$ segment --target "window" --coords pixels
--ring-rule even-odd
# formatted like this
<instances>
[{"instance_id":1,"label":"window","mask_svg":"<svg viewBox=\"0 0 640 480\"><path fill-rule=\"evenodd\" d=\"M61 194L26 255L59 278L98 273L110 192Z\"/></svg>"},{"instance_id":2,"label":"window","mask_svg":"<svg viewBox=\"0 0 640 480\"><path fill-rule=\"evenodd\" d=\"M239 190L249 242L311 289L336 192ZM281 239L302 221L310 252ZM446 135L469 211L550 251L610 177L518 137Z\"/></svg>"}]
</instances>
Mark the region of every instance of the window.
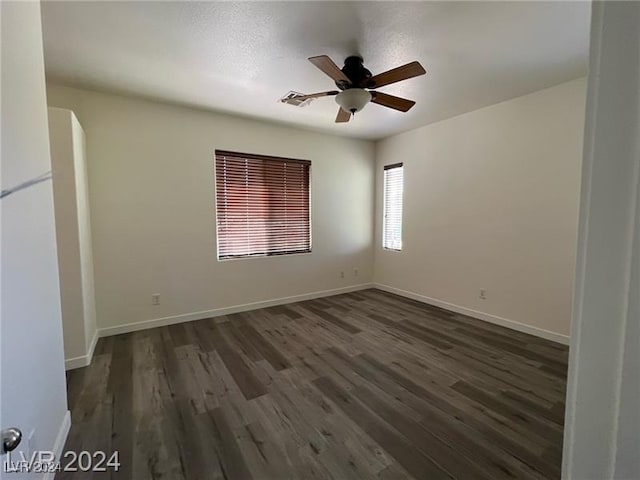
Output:
<instances>
[{"instance_id":1,"label":"window","mask_svg":"<svg viewBox=\"0 0 640 480\"><path fill-rule=\"evenodd\" d=\"M387 249L400 251L402 248L402 215L403 193L403 163L388 165L384 167L383 230L383 248Z\"/></svg>"},{"instance_id":2,"label":"window","mask_svg":"<svg viewBox=\"0 0 640 480\"><path fill-rule=\"evenodd\" d=\"M311 252L310 211L309 190L310 162L306 161L237 153L216 150L215 155L217 232L218 246L218 259L303 253Z\"/></svg>"}]
</instances>

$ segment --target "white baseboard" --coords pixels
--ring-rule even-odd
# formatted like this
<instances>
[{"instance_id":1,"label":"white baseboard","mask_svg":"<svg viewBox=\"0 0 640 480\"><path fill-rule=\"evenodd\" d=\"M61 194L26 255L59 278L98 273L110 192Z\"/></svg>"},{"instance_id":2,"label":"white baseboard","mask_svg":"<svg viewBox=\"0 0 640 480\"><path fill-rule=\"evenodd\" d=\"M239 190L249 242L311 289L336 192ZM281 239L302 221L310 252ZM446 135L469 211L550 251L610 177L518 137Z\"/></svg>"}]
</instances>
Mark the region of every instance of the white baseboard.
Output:
<instances>
[{"instance_id":1,"label":"white baseboard","mask_svg":"<svg viewBox=\"0 0 640 480\"><path fill-rule=\"evenodd\" d=\"M438 307L491 323L536 336L569 346L569 336L528 325L512 320L460 306L447 302L382 284L374 283L373 287L387 292L392 293L424 303Z\"/></svg>"},{"instance_id":2,"label":"white baseboard","mask_svg":"<svg viewBox=\"0 0 640 480\"><path fill-rule=\"evenodd\" d=\"M99 337L104 337L164 326L219 316L292 303L319 298L372 288L372 283L367 283L328 290L314 292L298 295L251 303L216 309L148 320L111 327L100 328L98 331Z\"/></svg>"},{"instance_id":3,"label":"white baseboard","mask_svg":"<svg viewBox=\"0 0 640 480\"><path fill-rule=\"evenodd\" d=\"M70 412L71 411L67 410L64 415L61 424L52 450L55 456L56 460L60 461L67 438L71 425L71 419ZM48 472L43 475L43 480L53 480L55 476L56 472Z\"/></svg>"},{"instance_id":4,"label":"white baseboard","mask_svg":"<svg viewBox=\"0 0 640 480\"><path fill-rule=\"evenodd\" d=\"M86 355L65 359L65 370L70 370L84 367L88 366L91 362L94 352L99 336L98 330L96 330L90 345L88 353Z\"/></svg>"}]
</instances>

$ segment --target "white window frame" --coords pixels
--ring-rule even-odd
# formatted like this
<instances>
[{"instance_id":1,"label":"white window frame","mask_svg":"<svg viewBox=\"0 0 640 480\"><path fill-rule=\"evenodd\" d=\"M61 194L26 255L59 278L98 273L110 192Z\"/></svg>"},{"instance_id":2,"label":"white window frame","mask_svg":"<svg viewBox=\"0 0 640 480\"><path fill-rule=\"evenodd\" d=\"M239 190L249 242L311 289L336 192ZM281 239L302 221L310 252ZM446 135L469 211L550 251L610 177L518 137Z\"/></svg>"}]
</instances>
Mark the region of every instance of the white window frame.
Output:
<instances>
[{"instance_id":1,"label":"white window frame","mask_svg":"<svg viewBox=\"0 0 640 480\"><path fill-rule=\"evenodd\" d=\"M382 245L383 249L397 252L402 251L403 244L402 239L403 209L404 187L404 167L402 162L384 166L383 175L383 214ZM392 219L398 231L395 239L389 239L394 234L386 232ZM395 198L392 199L388 198L390 189L394 187L388 182L396 182L396 188L398 183L400 187L399 191L391 192ZM397 202L393 207L388 203L391 201ZM400 218L390 219L391 216Z\"/></svg>"}]
</instances>

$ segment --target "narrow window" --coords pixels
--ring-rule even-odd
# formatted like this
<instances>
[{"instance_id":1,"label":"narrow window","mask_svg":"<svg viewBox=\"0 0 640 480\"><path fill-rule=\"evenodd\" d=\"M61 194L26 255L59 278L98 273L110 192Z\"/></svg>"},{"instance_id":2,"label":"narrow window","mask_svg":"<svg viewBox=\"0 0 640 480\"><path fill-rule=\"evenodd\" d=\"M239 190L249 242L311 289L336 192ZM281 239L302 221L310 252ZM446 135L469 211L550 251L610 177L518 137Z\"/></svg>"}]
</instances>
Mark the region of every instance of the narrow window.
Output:
<instances>
[{"instance_id":1,"label":"narrow window","mask_svg":"<svg viewBox=\"0 0 640 480\"><path fill-rule=\"evenodd\" d=\"M310 161L305 161L215 150L217 249L218 259L303 253L311 252L310 205Z\"/></svg>"},{"instance_id":2,"label":"narrow window","mask_svg":"<svg viewBox=\"0 0 640 480\"><path fill-rule=\"evenodd\" d=\"M388 165L384 167L383 218L383 248L398 251L402 250L402 218L403 196L403 163Z\"/></svg>"}]
</instances>

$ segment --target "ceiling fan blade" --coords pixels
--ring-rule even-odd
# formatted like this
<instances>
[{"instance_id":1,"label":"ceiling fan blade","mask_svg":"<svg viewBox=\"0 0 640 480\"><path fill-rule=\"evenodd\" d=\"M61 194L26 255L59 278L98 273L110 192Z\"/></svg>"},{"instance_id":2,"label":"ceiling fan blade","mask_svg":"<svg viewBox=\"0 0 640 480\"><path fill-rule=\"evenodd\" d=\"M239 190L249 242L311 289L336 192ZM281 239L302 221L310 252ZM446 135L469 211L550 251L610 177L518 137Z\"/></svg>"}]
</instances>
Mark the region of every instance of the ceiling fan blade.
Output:
<instances>
[{"instance_id":1,"label":"ceiling fan blade","mask_svg":"<svg viewBox=\"0 0 640 480\"><path fill-rule=\"evenodd\" d=\"M408 111L410 109L415 105L415 101L410 100L398 97L380 92L370 92L372 95L372 102L384 106L397 110L404 112Z\"/></svg>"},{"instance_id":2,"label":"ceiling fan blade","mask_svg":"<svg viewBox=\"0 0 640 480\"><path fill-rule=\"evenodd\" d=\"M338 123L342 123L349 122L349 121L351 117L351 113L347 112L340 107L339 106L338 114L337 114L335 122Z\"/></svg>"},{"instance_id":3,"label":"ceiling fan blade","mask_svg":"<svg viewBox=\"0 0 640 480\"><path fill-rule=\"evenodd\" d=\"M321 92L312 94L304 95L300 95L282 100L283 104L293 100L299 101L303 101L309 99L317 98L325 96L331 96L336 95L340 92L338 91L328 91L324 92Z\"/></svg>"},{"instance_id":4,"label":"ceiling fan blade","mask_svg":"<svg viewBox=\"0 0 640 480\"><path fill-rule=\"evenodd\" d=\"M397 82L418 76L425 74L426 72L419 62L415 61L410 63L387 71L374 76L367 82L372 86L369 88L377 88Z\"/></svg>"},{"instance_id":5,"label":"ceiling fan blade","mask_svg":"<svg viewBox=\"0 0 640 480\"><path fill-rule=\"evenodd\" d=\"M310 57L308 60L313 64L336 82L345 84L347 86L351 84L351 81L329 57L325 55Z\"/></svg>"}]
</instances>

